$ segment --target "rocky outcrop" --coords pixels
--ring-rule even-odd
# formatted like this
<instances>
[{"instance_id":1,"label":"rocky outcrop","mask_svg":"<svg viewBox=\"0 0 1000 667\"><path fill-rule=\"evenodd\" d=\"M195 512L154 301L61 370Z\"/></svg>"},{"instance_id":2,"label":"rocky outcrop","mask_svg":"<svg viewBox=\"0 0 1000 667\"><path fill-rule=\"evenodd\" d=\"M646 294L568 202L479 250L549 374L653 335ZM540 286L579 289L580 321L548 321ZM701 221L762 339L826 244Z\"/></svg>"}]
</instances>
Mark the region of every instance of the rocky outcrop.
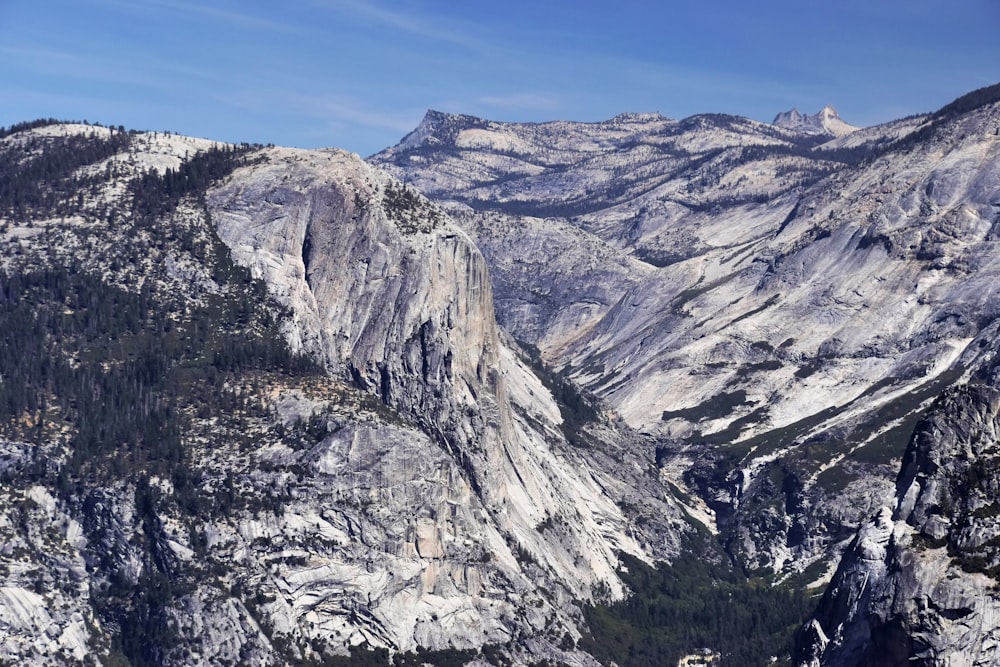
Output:
<instances>
[{"instance_id":1,"label":"rocky outcrop","mask_svg":"<svg viewBox=\"0 0 1000 667\"><path fill-rule=\"evenodd\" d=\"M1000 565L1000 524L997 520L1000 494L996 479L1000 464L1000 392L991 387L975 384L945 392L913 435L898 480L899 501L893 513L887 507L861 529L844 557L816 613L800 636L801 663L812 665L993 665L1000 659L1000 599L995 592Z\"/></svg>"},{"instance_id":2,"label":"rocky outcrop","mask_svg":"<svg viewBox=\"0 0 1000 667\"><path fill-rule=\"evenodd\" d=\"M617 597L623 593L614 571L619 549L646 558L672 554L684 525L663 488L640 504L659 503L661 516L674 516L672 529L637 535L617 502L643 487L648 468L639 460L626 464L632 472L602 470L599 464L568 450L558 427L562 417L549 392L502 341L494 320L492 290L485 261L466 236L426 199L351 156L337 151L309 152L273 149L264 164L240 170L207 197L212 219L237 262L248 266L291 311L287 333L294 346L322 356L330 370L403 415L431 437L396 464L405 451L387 432L331 441L339 447L349 445L356 455L325 453L317 464L321 472L342 474L340 461L353 460L381 471L370 487L388 489L440 479L442 497L393 495L375 500L384 520L360 532L346 524L340 530L380 543L399 544L392 558L374 557L367 546L336 566L366 600L375 620L357 614L353 623L314 621L339 634L361 632L367 642L401 648L449 646L460 636L466 645L511 641L513 632L538 632L554 623L572 628L571 616L533 593L539 577L574 600L587 599L599 583ZM485 581L499 581L526 601L484 604ZM414 516L413 523L395 539L394 516ZM294 612L287 622L301 627L301 612ZM373 575L349 575L362 564ZM421 573L419 577L398 579L405 572ZM321 579L307 588L330 586ZM541 608L529 614L527 602Z\"/></svg>"},{"instance_id":3,"label":"rocky outcrop","mask_svg":"<svg viewBox=\"0 0 1000 667\"><path fill-rule=\"evenodd\" d=\"M802 641L804 663L995 659L995 525L997 275L996 242L999 107L977 100L825 145L773 125L714 114L676 121L654 114L626 114L602 123L510 124L432 112L404 142L374 159L405 183L345 152L219 146L182 137L43 123L0 137L0 156L17 179L18 201L0 210L5 334L29 352L5 365L27 369L25 387L3 375L0 429L0 661L43 664L136 656L155 664L279 664L331 660L353 649L474 651L491 644L513 662L594 663L579 650L582 602L622 597L617 552L649 562L673 556L694 518L706 523L743 568L822 580L823 559L848 554Z\"/></svg>"},{"instance_id":4,"label":"rocky outcrop","mask_svg":"<svg viewBox=\"0 0 1000 667\"><path fill-rule=\"evenodd\" d=\"M843 121L833 106L828 105L814 115L803 114L794 108L789 111L778 113L771 123L777 126L798 133L809 135L825 135L839 138L855 132L860 129Z\"/></svg>"},{"instance_id":5,"label":"rocky outcrop","mask_svg":"<svg viewBox=\"0 0 1000 667\"><path fill-rule=\"evenodd\" d=\"M143 367L155 378L172 368L208 393L149 397L138 413L170 403L170 456L138 463L134 452L161 442L157 425L129 439L102 464L99 489L90 476L61 471L73 457L74 427L37 411L0 423L4 482L0 518L0 565L7 576L0 598L0 660L34 665L136 655L156 664L283 664L331 659L352 650L472 650L491 644L518 662L547 657L585 666L594 660L571 648L582 632L580 603L620 598L626 591L616 572L622 550L648 562L674 555L690 524L655 469L654 447L635 433L611 422L568 423L549 389L528 366L528 355L496 324L488 266L467 235L430 201L351 154L335 151L218 148L209 166L230 171L208 189L177 197L175 183L198 176L183 166L212 146L170 135L122 137L125 149L83 169L93 181L77 217L4 221L0 251L8 276L50 265L84 273L116 299L143 294L142 318L110 336L111 360L87 369L93 376L135 369L132 338L153 322L158 342L177 346L183 362L167 357ZM45 127L6 139L53 145L90 127ZM142 187L170 191L170 205L143 199ZM303 372L296 353L321 364L323 373ZM55 312L74 315L60 291ZM64 354L79 365L74 340ZM115 135L99 128L95 142Z\"/></svg>"},{"instance_id":6,"label":"rocky outcrop","mask_svg":"<svg viewBox=\"0 0 1000 667\"><path fill-rule=\"evenodd\" d=\"M323 355L331 371L350 379L414 421L451 454L479 498L498 519L503 533L544 560L561 549L551 549L534 529L537 524L571 514L573 521L567 521L570 557L558 556L549 563L571 586L574 594L586 597L597 581L614 581L615 550L643 553L623 532L626 523L612 498L590 491L593 482L560 464L550 443L558 443L559 410L548 393L516 356L501 345L493 314L492 290L485 261L463 232L426 199L347 154L331 151L313 153L274 149L266 164L238 171L228 183L209 194L209 210L223 240L232 248L236 261L250 267L293 312L289 335L296 345ZM609 543L608 519L619 537Z\"/></svg>"}]
</instances>

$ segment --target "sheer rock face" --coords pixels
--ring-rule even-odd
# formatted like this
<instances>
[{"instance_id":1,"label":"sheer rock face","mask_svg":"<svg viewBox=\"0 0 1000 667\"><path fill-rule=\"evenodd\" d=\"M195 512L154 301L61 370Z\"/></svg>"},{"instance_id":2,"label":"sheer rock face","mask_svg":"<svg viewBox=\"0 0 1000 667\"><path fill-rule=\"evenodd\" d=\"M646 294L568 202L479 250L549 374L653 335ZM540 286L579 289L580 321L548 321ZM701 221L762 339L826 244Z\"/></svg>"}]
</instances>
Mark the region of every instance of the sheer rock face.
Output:
<instances>
[{"instance_id":1,"label":"sheer rock face","mask_svg":"<svg viewBox=\"0 0 1000 667\"><path fill-rule=\"evenodd\" d=\"M887 508L862 527L843 560L814 617L799 636L802 665L903 665L916 663L931 665L993 665L1000 659L1000 597L995 590L1000 569L999 473L1000 469L1000 390L977 384L946 391L913 435L898 481L899 500L894 514Z\"/></svg>"},{"instance_id":2,"label":"sheer rock face","mask_svg":"<svg viewBox=\"0 0 1000 667\"><path fill-rule=\"evenodd\" d=\"M294 313L287 332L294 347L322 357L333 373L350 377L363 388L372 388L385 402L449 434L462 427L482 432L484 424L463 423L465 409L476 405L479 391L493 406L493 433L500 427L499 343L493 318L491 290L484 262L462 233L445 222L443 215L412 191L392 190L385 177L345 154L272 151L270 163L241 171L225 186L210 194L210 209L222 239L232 248L236 261L249 266ZM482 449L496 456L495 436L483 440Z\"/></svg>"},{"instance_id":3,"label":"sheer rock face","mask_svg":"<svg viewBox=\"0 0 1000 667\"><path fill-rule=\"evenodd\" d=\"M209 209L223 241L229 245L237 262L249 266L293 312L287 334L295 346L323 356L330 370L373 392L435 439L444 469L429 475L441 478L451 506L434 507L412 526L415 564L433 561L445 555L439 535L451 533L456 541L473 535L492 562L471 569L439 566L424 570L424 583L417 591L403 586L382 608L404 608L428 595L443 596L463 627L430 631L431 626L386 628L384 641L403 647L448 645L449 637L461 633L473 644L511 639L499 618L522 612L530 625L536 621L517 603L503 613L477 602L480 583L499 576L515 583L515 590L530 589L514 553L521 549L538 562L551 581L577 599L589 599L591 587L604 581L615 596L623 591L614 573L619 549L645 557L670 554L680 530L636 539L609 489L621 485L572 452L557 452L554 446L566 447L558 430L559 410L546 389L502 342L494 319L491 287L485 261L463 232L426 200L353 157L339 152L276 151L269 151L267 163L237 171L229 181L209 194ZM354 444L367 457L376 439ZM623 479L646 474L638 461ZM443 593L458 583L462 598ZM553 531L537 531L539 524L559 526ZM390 468L394 453L384 449Z\"/></svg>"},{"instance_id":4,"label":"sheer rock face","mask_svg":"<svg viewBox=\"0 0 1000 667\"><path fill-rule=\"evenodd\" d=\"M789 575L847 548L841 567L801 643L804 663L894 665L911 656L930 665L997 661L994 580L997 569L997 369L1000 110L995 103L859 132L819 147L782 128L723 115L674 121L657 115L624 115L603 123L505 124L433 113L403 143L374 160L441 201L441 209L372 166L340 151L262 150L210 191L180 200L166 217L134 223L131 187L148 168L166 175L212 144L172 135L135 135L124 152L82 167L54 185L87 184L58 205L75 212L2 221L0 259L6 272L64 263L126 290L150 289L172 308L159 325L235 292L204 263L218 237L284 307L273 311L292 347L322 361L323 377L223 376L240 414L185 414L183 449L199 493L225 506L200 513L182 510L170 475L67 489L56 477L72 437L57 420L44 441L25 412L0 443L0 661L40 665L110 656L123 617L107 600L143 614L114 591L167 572L184 583L157 610L177 645L154 647L162 664L272 664L321 659L364 644L398 650L503 644L520 663L546 658L577 665L593 659L558 646L581 631L576 605L600 590L623 593L614 571L618 549L652 560L674 555L687 524L663 477L701 497L688 501L747 568L768 567ZM502 325L623 418L593 423L578 432ZM74 133L114 134L83 126L49 126L0 138L38 151ZM871 159L847 166L825 152L869 145ZM928 416L907 450L907 437L919 416ZM897 489L891 481L906 450Z\"/></svg>"}]
</instances>

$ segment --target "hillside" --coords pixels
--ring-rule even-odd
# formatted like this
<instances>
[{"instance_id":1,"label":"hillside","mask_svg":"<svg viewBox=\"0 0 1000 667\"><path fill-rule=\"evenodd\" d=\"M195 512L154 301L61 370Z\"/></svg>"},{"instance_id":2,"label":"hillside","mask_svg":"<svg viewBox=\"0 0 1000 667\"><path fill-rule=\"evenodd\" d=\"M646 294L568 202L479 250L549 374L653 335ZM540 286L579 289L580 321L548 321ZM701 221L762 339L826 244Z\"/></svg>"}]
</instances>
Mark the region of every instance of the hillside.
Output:
<instances>
[{"instance_id":1,"label":"hillside","mask_svg":"<svg viewBox=\"0 0 1000 667\"><path fill-rule=\"evenodd\" d=\"M102 661L123 664L324 664L360 650L358 661L422 651L479 651L482 646L503 646L502 656L558 656L581 665L594 661L573 647L582 630L581 605L623 598L617 555L624 552L649 563L670 558L691 526L671 490L654 475L654 449L638 435L608 422L568 420L521 350L495 324L488 271L478 251L440 208L348 153L225 145L168 134L40 121L10 129L0 141L4 164L2 240L4 344L0 390L3 491L0 500L4 585L0 591L0 660L28 664Z\"/></svg>"},{"instance_id":2,"label":"hillside","mask_svg":"<svg viewBox=\"0 0 1000 667\"><path fill-rule=\"evenodd\" d=\"M494 276L499 322L516 336L537 345L544 360L635 428L657 439L663 475L709 504L728 550L745 568L820 574L832 566L858 526L881 507L894 504L894 478L913 426L945 387L968 382L970 366L998 314L996 247L1000 115L994 87L970 94L937 112L854 132L842 138L807 138L781 127L725 116L698 116L678 121L647 115L627 115L597 124L514 124L429 113L420 127L398 145L373 157L371 161L423 189L467 230L481 248Z\"/></svg>"}]
</instances>

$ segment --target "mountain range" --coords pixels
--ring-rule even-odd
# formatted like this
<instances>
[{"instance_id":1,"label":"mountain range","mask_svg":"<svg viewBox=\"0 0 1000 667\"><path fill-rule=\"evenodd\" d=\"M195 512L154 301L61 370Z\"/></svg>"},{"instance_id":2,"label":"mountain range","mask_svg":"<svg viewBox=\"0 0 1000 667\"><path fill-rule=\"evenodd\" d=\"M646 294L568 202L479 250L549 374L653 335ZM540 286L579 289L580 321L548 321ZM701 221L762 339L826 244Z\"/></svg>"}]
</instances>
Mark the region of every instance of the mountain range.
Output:
<instances>
[{"instance_id":1,"label":"mountain range","mask_svg":"<svg viewBox=\"0 0 1000 667\"><path fill-rule=\"evenodd\" d=\"M225 144L175 135L52 121L26 122L0 131L0 317L6 338L0 364L0 663L41 664L667 664L704 648L727 664L994 664L996 653L997 502L997 329L1000 325L996 226L1000 221L1000 87L967 94L940 110L869 128L850 127L829 106L814 117L786 111L769 124L719 113L674 120L655 114L624 114L600 123L506 123L433 111L397 145L365 160L346 152ZM700 615L725 618L741 633L701 631Z\"/></svg>"}]
</instances>

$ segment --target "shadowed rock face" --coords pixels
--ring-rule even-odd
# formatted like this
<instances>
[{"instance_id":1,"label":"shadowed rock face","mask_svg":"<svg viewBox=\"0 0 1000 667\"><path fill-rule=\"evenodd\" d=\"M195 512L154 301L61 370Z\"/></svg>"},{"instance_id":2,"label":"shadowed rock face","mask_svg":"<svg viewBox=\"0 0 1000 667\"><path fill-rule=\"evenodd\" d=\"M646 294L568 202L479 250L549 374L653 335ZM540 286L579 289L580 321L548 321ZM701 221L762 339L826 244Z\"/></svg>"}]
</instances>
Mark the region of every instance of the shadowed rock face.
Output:
<instances>
[{"instance_id":1,"label":"shadowed rock face","mask_svg":"<svg viewBox=\"0 0 1000 667\"><path fill-rule=\"evenodd\" d=\"M848 550L815 615L803 630L799 642L802 665L877 665L938 664L993 665L1000 657L1000 600L995 589L1000 568L1000 485L1000 390L973 383L944 393L914 433L898 479L899 500L894 514L887 508L862 528Z\"/></svg>"},{"instance_id":2,"label":"shadowed rock face","mask_svg":"<svg viewBox=\"0 0 1000 667\"><path fill-rule=\"evenodd\" d=\"M293 318L286 330L295 347L320 355L333 373L351 377L361 388L376 391L384 402L420 419L443 436L460 430L463 409L476 404L477 397L495 403L502 399L498 376L500 344L493 316L492 293L485 264L473 245L437 209L411 191L398 190L380 173L342 153L299 153L278 151L268 164L240 172L227 185L210 194L210 209L223 241L232 247L236 261L249 265L292 310Z\"/></svg>"},{"instance_id":3,"label":"shadowed rock face","mask_svg":"<svg viewBox=\"0 0 1000 667\"><path fill-rule=\"evenodd\" d=\"M145 432L108 457L105 477L59 476L71 456L73 399L12 414L0 440L0 631L0 662L43 664L114 655L114 638L153 639L149 661L165 664L275 664L327 658L361 644L398 650L502 644L516 662L594 663L564 640L580 638L579 603L625 592L614 571L620 550L650 561L676 555L691 514L705 519L743 566L792 574L847 549L839 570L800 643L804 664L989 664L997 661L998 475L997 252L1000 109L992 103L858 132L821 147L781 128L723 115L674 121L655 115L624 115L603 123L518 125L436 114L378 162L440 199L442 207L343 151L253 150L213 186L187 192L178 172L212 143L171 135L128 135L88 126L42 125L0 138L24 162L51 148L97 144L95 163L49 170L26 199L28 216L0 222L0 260L7 276L53 265L88 276L81 288L119 304L138 294L158 340L176 347L177 383L193 377L215 403L177 398L176 450L149 462L159 473L135 475L135 448L155 452L160 439ZM50 355L60 369L86 368L88 381L134 370L135 334L128 326ZM503 326L600 399L611 416L584 425L571 421ZM320 362L325 373L227 364L226 348L207 344L263 332ZM56 282L42 310L54 328L92 315ZM848 164L833 157L871 141L870 160ZM171 194L170 206L149 205L134 187ZM680 505L666 480L699 495ZM226 299L252 296L261 303L229 309Z\"/></svg>"},{"instance_id":4,"label":"shadowed rock face","mask_svg":"<svg viewBox=\"0 0 1000 667\"><path fill-rule=\"evenodd\" d=\"M821 560L833 562L871 511L893 502L893 479L913 426L938 393L959 380L1000 308L995 285L1000 273L996 254L1000 107L991 102L861 130L817 146L783 128L729 116L698 116L678 122L657 116L625 116L601 123L516 124L432 113L406 140L370 160L425 190L476 240L491 268L499 321L634 427L661 440L661 464L675 480L713 507L731 550L746 567L795 572Z\"/></svg>"}]
</instances>

